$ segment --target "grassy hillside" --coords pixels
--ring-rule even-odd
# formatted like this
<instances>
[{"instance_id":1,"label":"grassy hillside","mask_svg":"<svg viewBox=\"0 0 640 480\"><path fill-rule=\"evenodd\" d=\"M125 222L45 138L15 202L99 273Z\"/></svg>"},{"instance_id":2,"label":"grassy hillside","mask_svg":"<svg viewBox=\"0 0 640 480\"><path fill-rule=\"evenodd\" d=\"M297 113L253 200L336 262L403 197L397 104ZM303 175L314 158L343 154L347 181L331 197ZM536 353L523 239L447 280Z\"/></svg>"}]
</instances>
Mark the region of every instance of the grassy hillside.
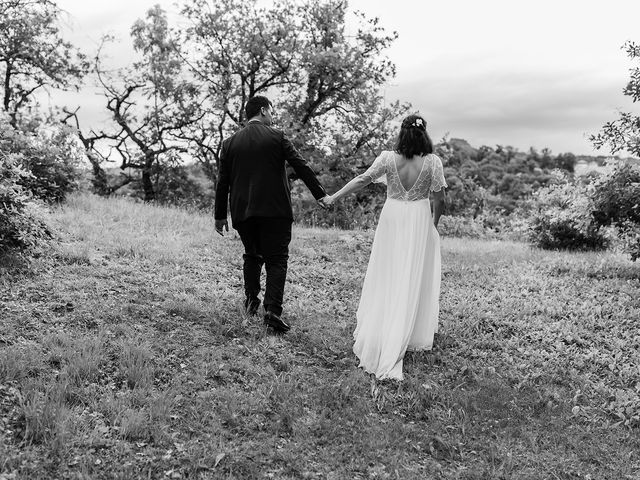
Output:
<instances>
[{"instance_id":1,"label":"grassy hillside","mask_svg":"<svg viewBox=\"0 0 640 480\"><path fill-rule=\"evenodd\" d=\"M113 199L76 196L51 219L61 233L61 243L31 265L29 271L17 265L0 270L0 478L15 478L426 479L631 479L640 477L640 355L640 267L615 254L568 254L533 250L522 244L444 238L441 326L433 352L407 355L405 383L376 382L358 369L351 351L354 316L372 237L372 233L295 229L284 313L294 326L288 336L268 336L259 319L242 314L241 245L236 235L216 236L211 217Z\"/></svg>"}]
</instances>

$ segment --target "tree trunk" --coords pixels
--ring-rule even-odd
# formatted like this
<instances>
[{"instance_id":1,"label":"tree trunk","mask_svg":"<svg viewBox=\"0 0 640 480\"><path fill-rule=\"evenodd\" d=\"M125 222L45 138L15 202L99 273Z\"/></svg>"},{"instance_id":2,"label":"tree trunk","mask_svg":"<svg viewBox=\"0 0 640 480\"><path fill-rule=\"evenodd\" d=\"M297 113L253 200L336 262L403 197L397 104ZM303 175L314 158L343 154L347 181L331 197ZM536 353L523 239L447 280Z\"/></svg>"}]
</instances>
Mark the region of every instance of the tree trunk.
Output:
<instances>
[{"instance_id":1,"label":"tree trunk","mask_svg":"<svg viewBox=\"0 0 640 480\"><path fill-rule=\"evenodd\" d=\"M7 63L6 67L4 83L4 96L3 101L4 111L7 112L9 111L11 94L11 85L12 65L9 63Z\"/></svg>"},{"instance_id":2,"label":"tree trunk","mask_svg":"<svg viewBox=\"0 0 640 480\"><path fill-rule=\"evenodd\" d=\"M3 103L4 111L9 113L9 123L14 129L17 128L17 111L14 105L14 111L10 112L10 105L12 92L11 88L12 66L10 62L7 62L6 67L4 83L4 94Z\"/></svg>"},{"instance_id":3,"label":"tree trunk","mask_svg":"<svg viewBox=\"0 0 640 480\"><path fill-rule=\"evenodd\" d=\"M101 166L100 161L93 153L87 150L86 154L87 158L92 165L93 177L92 182L93 192L101 196L107 196L111 193L109 190L107 174Z\"/></svg>"},{"instance_id":4,"label":"tree trunk","mask_svg":"<svg viewBox=\"0 0 640 480\"><path fill-rule=\"evenodd\" d=\"M217 182L217 173L219 168L217 166L217 161L215 165L209 160L204 161L200 161L200 165L207 178L215 185Z\"/></svg>"},{"instance_id":5,"label":"tree trunk","mask_svg":"<svg viewBox=\"0 0 640 480\"><path fill-rule=\"evenodd\" d=\"M143 167L142 172L142 180L144 195L144 202L150 202L154 201L156 197L154 188L152 180L152 172L153 160L154 160L152 155L147 154L146 156L144 169Z\"/></svg>"}]
</instances>

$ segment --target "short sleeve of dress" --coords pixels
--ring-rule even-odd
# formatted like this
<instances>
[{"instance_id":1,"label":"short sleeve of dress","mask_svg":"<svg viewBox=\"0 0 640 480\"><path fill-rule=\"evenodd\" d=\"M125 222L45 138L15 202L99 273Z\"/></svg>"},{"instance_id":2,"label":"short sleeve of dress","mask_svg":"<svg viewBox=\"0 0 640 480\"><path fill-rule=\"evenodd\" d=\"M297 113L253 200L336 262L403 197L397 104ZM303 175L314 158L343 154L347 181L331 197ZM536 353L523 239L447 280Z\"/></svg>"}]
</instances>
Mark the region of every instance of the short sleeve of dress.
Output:
<instances>
[{"instance_id":1,"label":"short sleeve of dress","mask_svg":"<svg viewBox=\"0 0 640 480\"><path fill-rule=\"evenodd\" d=\"M444 177L443 166L441 160L437 155L433 155L433 162L432 179L431 186L430 190L434 192L440 191L448 186Z\"/></svg>"},{"instance_id":2,"label":"short sleeve of dress","mask_svg":"<svg viewBox=\"0 0 640 480\"><path fill-rule=\"evenodd\" d=\"M370 182L380 181L379 180L386 172L387 156L387 152L383 151L375 160L371 166L362 174L363 177L368 178ZM380 183L386 183L385 181Z\"/></svg>"}]
</instances>

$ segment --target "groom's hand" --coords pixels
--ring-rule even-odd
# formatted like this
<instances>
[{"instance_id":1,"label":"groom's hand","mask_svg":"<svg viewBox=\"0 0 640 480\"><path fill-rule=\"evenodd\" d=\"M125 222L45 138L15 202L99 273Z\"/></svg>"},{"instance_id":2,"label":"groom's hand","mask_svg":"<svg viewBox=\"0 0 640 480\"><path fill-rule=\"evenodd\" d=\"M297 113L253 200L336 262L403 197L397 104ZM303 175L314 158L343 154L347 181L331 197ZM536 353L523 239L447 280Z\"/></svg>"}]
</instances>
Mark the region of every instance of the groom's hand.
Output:
<instances>
[{"instance_id":1,"label":"groom's hand","mask_svg":"<svg viewBox=\"0 0 640 480\"><path fill-rule=\"evenodd\" d=\"M220 234L222 236L224 236L224 230L229 231L228 224L228 222L225 218L224 220L215 220L215 228L216 232Z\"/></svg>"},{"instance_id":2,"label":"groom's hand","mask_svg":"<svg viewBox=\"0 0 640 480\"><path fill-rule=\"evenodd\" d=\"M327 209L328 207L328 206L326 202L326 199L329 197L327 196L324 197L319 199L318 198L317 203L322 207L320 208Z\"/></svg>"},{"instance_id":3,"label":"groom's hand","mask_svg":"<svg viewBox=\"0 0 640 480\"><path fill-rule=\"evenodd\" d=\"M326 195L326 196L318 200L318 204L324 209L326 209L332 204L330 195Z\"/></svg>"}]
</instances>

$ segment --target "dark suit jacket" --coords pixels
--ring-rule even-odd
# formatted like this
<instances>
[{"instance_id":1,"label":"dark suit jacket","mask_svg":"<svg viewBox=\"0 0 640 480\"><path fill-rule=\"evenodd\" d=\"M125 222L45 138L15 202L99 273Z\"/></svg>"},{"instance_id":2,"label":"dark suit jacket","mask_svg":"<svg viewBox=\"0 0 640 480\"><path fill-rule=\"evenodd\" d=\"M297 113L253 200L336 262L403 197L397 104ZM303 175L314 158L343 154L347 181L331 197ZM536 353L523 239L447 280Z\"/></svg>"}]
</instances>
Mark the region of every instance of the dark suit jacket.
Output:
<instances>
[{"instance_id":1,"label":"dark suit jacket","mask_svg":"<svg viewBox=\"0 0 640 480\"><path fill-rule=\"evenodd\" d=\"M215 202L215 220L227 219L227 200L230 196L230 208L232 223L238 223L251 217L276 217L293 218L289 184L285 168L285 162L289 163L296 173L303 181L317 200L327 195L313 172L283 132L259 122L249 122L247 126L225 141L222 146Z\"/></svg>"}]
</instances>

